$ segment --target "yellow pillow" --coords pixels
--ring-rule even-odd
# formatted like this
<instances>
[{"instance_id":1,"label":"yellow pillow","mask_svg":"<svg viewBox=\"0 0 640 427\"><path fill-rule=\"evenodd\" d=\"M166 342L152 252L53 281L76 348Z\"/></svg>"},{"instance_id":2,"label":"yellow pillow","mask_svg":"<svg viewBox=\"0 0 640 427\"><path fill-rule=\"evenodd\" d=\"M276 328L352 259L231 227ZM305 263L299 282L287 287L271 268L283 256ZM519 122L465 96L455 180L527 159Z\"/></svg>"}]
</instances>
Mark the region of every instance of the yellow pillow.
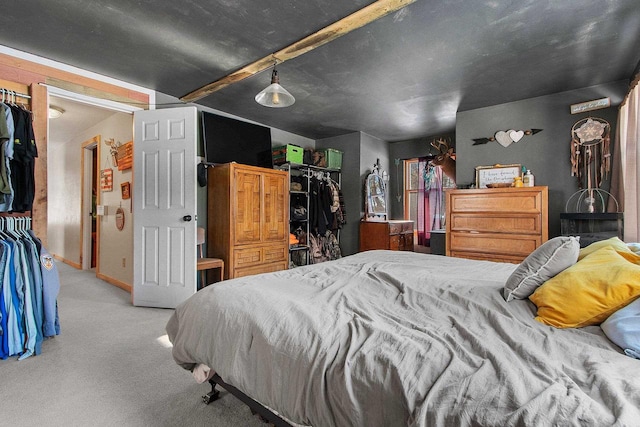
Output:
<instances>
[{"instance_id":1,"label":"yellow pillow","mask_svg":"<svg viewBox=\"0 0 640 427\"><path fill-rule=\"evenodd\" d=\"M608 246L612 246L616 251L625 252L632 252L624 242L617 237L612 237L612 238L595 242L591 244L586 247L581 249L578 257L578 261L582 259L588 255L604 247Z\"/></svg>"},{"instance_id":2,"label":"yellow pillow","mask_svg":"<svg viewBox=\"0 0 640 427\"><path fill-rule=\"evenodd\" d=\"M628 304L640 295L640 257L630 251L618 253L612 246L604 246L541 285L529 298L538 308L536 320L542 323L560 328L580 327L600 324L612 313Z\"/></svg>"}]
</instances>

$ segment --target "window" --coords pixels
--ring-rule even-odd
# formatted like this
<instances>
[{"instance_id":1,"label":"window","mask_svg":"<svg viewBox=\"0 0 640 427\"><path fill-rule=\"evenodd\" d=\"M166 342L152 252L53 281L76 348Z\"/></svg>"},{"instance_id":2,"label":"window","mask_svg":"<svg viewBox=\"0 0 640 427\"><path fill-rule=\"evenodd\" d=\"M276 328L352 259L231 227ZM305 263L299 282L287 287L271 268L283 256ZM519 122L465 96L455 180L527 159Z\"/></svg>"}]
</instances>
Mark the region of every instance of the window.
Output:
<instances>
[{"instance_id":1,"label":"window","mask_svg":"<svg viewBox=\"0 0 640 427\"><path fill-rule=\"evenodd\" d=\"M414 230L416 234L416 241L417 243L418 223L418 203L420 179L424 179L419 175L419 158L404 160L404 219L413 220L415 225ZM443 190L442 195L442 199L440 204L441 208L438 212L431 212L440 216L440 224L444 228L445 204L445 194ZM455 188L454 182L442 173L442 189ZM427 232L431 229L431 225L427 225Z\"/></svg>"},{"instance_id":2,"label":"window","mask_svg":"<svg viewBox=\"0 0 640 427\"><path fill-rule=\"evenodd\" d=\"M403 161L404 163L404 219L413 220L415 225L417 223L417 203L419 183L418 162L418 158Z\"/></svg>"}]
</instances>

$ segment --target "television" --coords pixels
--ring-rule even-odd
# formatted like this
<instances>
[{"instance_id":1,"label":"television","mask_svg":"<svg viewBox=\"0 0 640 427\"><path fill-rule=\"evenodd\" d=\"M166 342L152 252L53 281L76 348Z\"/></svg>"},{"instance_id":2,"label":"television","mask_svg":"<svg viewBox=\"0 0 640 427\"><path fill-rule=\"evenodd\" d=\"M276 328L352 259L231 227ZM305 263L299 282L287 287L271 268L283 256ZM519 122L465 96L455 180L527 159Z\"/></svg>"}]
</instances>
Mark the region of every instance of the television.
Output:
<instances>
[{"instance_id":1,"label":"television","mask_svg":"<svg viewBox=\"0 0 640 427\"><path fill-rule=\"evenodd\" d=\"M212 164L234 162L261 167L272 168L271 137L270 128L233 119L202 111L201 117L202 127L203 150L206 163Z\"/></svg>"}]
</instances>

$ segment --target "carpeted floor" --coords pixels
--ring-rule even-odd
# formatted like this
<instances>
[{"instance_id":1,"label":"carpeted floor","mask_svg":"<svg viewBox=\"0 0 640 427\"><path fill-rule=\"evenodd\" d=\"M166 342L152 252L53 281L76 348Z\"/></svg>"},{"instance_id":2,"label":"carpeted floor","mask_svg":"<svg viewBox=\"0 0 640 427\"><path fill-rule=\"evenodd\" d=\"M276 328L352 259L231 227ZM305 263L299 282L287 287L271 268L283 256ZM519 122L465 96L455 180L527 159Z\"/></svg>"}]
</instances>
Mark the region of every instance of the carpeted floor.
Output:
<instances>
[{"instance_id":1,"label":"carpeted floor","mask_svg":"<svg viewBox=\"0 0 640 427\"><path fill-rule=\"evenodd\" d=\"M18 361L15 357L0 361L0 425L79 426L264 426L244 404L223 390L218 401L205 406L200 397L211 389L207 384L197 384L190 373L181 368L173 361L164 327L173 310L132 307L130 300L130 294L96 278L93 272L76 270L63 263L56 262L61 278L61 291L58 299L61 335L45 341L41 355Z\"/></svg>"}]
</instances>

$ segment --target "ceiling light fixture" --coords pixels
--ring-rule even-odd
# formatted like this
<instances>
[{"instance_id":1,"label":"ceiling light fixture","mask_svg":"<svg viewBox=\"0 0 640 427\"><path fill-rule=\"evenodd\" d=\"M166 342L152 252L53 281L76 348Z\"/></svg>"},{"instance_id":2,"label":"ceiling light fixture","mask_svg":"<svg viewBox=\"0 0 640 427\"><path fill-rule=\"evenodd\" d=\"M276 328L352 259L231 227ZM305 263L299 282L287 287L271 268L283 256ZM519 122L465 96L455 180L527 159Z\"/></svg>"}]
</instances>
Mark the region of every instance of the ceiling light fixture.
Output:
<instances>
[{"instance_id":1,"label":"ceiling light fixture","mask_svg":"<svg viewBox=\"0 0 640 427\"><path fill-rule=\"evenodd\" d=\"M49 106L48 118L53 119L61 117L65 110L59 107L52 105Z\"/></svg>"},{"instance_id":2,"label":"ceiling light fixture","mask_svg":"<svg viewBox=\"0 0 640 427\"><path fill-rule=\"evenodd\" d=\"M291 105L295 102L295 98L283 87L279 83L279 77L276 68L276 63L274 63L271 79L271 84L264 89L255 96L256 102L267 107L278 108L287 107Z\"/></svg>"}]
</instances>

